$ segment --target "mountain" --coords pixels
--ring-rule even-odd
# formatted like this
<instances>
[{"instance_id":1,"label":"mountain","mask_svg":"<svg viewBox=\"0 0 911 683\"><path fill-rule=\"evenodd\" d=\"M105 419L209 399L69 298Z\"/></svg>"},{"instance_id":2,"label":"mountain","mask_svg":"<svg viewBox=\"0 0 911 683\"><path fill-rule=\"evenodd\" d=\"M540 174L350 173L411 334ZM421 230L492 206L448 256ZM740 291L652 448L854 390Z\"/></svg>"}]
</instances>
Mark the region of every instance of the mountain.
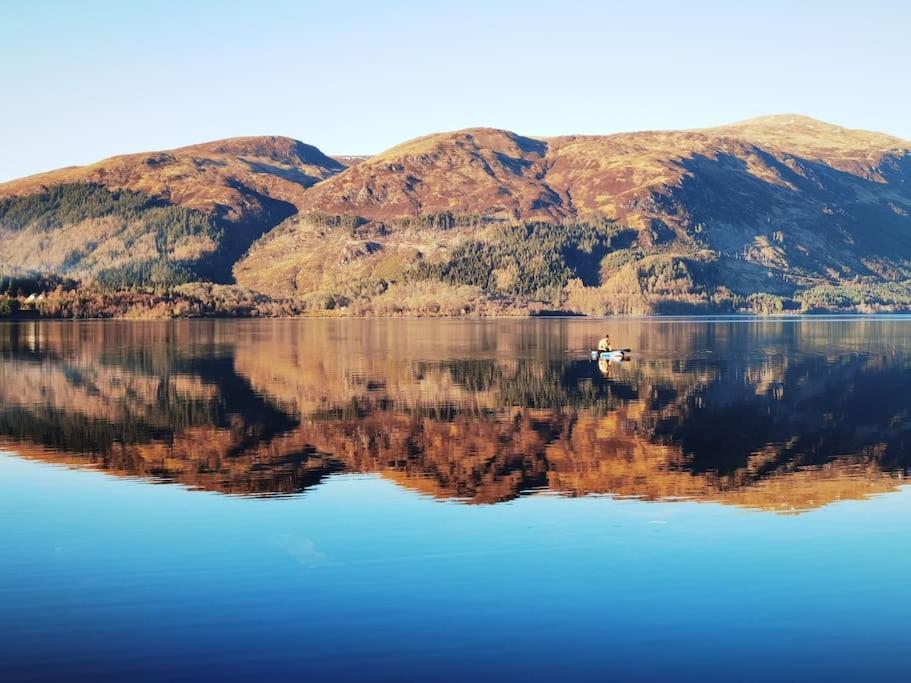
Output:
<instances>
[{"instance_id":1,"label":"mountain","mask_svg":"<svg viewBox=\"0 0 911 683\"><path fill-rule=\"evenodd\" d=\"M365 160L333 183L326 183L309 194L305 204L307 210L329 214L356 215L372 220L404 217L448 211L457 214L478 213L505 218L526 218L534 215L565 216L566 212L556 208L563 202L546 185L542 160L548 149L545 142L494 129L472 129L462 131L426 136L403 144Z\"/></svg>"},{"instance_id":2,"label":"mountain","mask_svg":"<svg viewBox=\"0 0 911 683\"><path fill-rule=\"evenodd\" d=\"M906 310L911 301L911 142L879 133L851 130L798 115L779 115L709 129L537 138L482 127L421 137L371 157L326 157L317 149L286 138L240 138L160 153L119 157L84 168L66 169L1 185L0 196L18 196L0 205L0 261L20 271L51 272L119 287L204 279L235 283L261 295L297 301L308 311L337 310L362 314L482 314L558 310L600 314L713 311L850 310ZM145 215L151 209L170 214L136 225L76 211L66 225L47 230L48 216L10 227L8 202L25 202L24 215L36 213L28 198L56 191L58 183L78 183L126 193L127 213ZM53 215L67 214L51 201L41 200ZM151 277L150 263L166 274Z\"/></svg>"},{"instance_id":3,"label":"mountain","mask_svg":"<svg viewBox=\"0 0 911 683\"><path fill-rule=\"evenodd\" d=\"M845 129L801 116L771 116L714 129L532 139L501 130L475 129L423 137L393 148L314 186L304 197L300 216L260 241L234 271L240 283L281 297L322 290L327 300L359 299L363 290L375 291L378 281L414 280L414 262L433 263L434 284L413 285L392 298L418 290L426 298L462 302L451 287L476 287L486 298L525 296L565 308L593 313L712 308L813 306L813 299L799 304L794 297L809 290L823 298L830 288L864 279L865 287L906 280L911 273L911 143L887 135ZM586 232L585 240L601 240L594 258L573 259L579 244L562 244L563 253L543 267L551 277L527 277L530 263L495 245L535 242L540 253L555 245L539 230L509 231L506 224L541 222L602 227L606 218L614 224L608 235ZM364 223L347 233L327 230L314 216L337 216ZM443 230L432 221L440 215L447 216Z\"/></svg>"},{"instance_id":4,"label":"mountain","mask_svg":"<svg viewBox=\"0 0 911 683\"><path fill-rule=\"evenodd\" d=\"M0 260L9 270L48 272L79 278L91 278L181 270L191 279L229 280L232 263L264 232L295 212L306 188L345 169L344 165L320 152L317 148L289 138L272 136L227 139L166 151L117 156L88 166L60 169L0 185L0 253Z\"/></svg>"},{"instance_id":5,"label":"mountain","mask_svg":"<svg viewBox=\"0 0 911 683\"><path fill-rule=\"evenodd\" d=\"M124 189L142 192L189 208L202 210L225 209L232 217L241 218L250 207L245 205L244 198L257 193L295 205L301 200L304 189L345 169L346 165L322 153L318 148L287 137L261 136L232 138L183 147L167 151L132 154L113 157L85 166L65 168L0 184L0 197L20 196L38 193L53 185L73 183L96 183L112 189Z\"/></svg>"},{"instance_id":6,"label":"mountain","mask_svg":"<svg viewBox=\"0 0 911 683\"><path fill-rule=\"evenodd\" d=\"M777 187L798 190L801 178L819 185L819 178L813 178L814 163L868 182L890 182L908 171L911 143L885 135L845 129L804 117L787 115L766 117L714 129L532 139L506 131L480 128L427 136L399 145L362 163L308 193L303 209L331 214L354 214L370 219L389 219L448 211L458 214L476 213L508 219L569 218L601 213L636 227L646 228L659 221L686 230L684 218L672 216L664 196L683 197L672 190L692 190L686 183L699 180L702 186L715 179L696 177L717 167L719 172L744 174ZM733 156L743 163L732 164Z\"/></svg>"}]
</instances>

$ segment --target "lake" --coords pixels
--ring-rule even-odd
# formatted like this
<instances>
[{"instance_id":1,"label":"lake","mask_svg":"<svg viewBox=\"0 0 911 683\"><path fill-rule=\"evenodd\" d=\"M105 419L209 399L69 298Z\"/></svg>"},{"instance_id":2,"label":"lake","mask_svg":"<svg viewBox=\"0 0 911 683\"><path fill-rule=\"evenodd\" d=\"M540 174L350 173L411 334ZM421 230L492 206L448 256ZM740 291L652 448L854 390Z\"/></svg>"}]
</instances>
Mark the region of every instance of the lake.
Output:
<instances>
[{"instance_id":1,"label":"lake","mask_svg":"<svg viewBox=\"0 0 911 683\"><path fill-rule=\"evenodd\" d=\"M25 322L0 324L0 681L302 680L907 681L911 575L911 317L778 319L329 320L138 322ZM635 349L626 362L594 364L587 352L606 330L618 345Z\"/></svg>"}]
</instances>

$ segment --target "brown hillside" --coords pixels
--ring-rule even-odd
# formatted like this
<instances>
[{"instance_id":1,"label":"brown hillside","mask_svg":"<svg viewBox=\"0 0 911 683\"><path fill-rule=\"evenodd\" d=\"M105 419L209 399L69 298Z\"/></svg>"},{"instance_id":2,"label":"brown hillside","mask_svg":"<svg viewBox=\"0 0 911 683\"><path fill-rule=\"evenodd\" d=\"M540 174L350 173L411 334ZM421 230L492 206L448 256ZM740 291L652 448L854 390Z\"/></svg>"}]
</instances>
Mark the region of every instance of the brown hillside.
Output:
<instances>
[{"instance_id":1,"label":"brown hillside","mask_svg":"<svg viewBox=\"0 0 911 683\"><path fill-rule=\"evenodd\" d=\"M0 185L0 197L30 196L11 212L18 222L0 219L0 261L13 273L41 272L141 286L162 286L189 279L230 280L263 294L304 299L308 310L329 308L367 314L527 311L537 307L593 313L819 310L906 310L911 300L911 142L875 132L851 130L798 115L778 115L708 129L533 138L498 129L475 128L417 138L372 157L328 157L314 147L283 137L233 138L166 151L119 156L84 167L62 169ZM35 195L65 182L136 191L218 220L207 228L198 216L103 210L54 225ZM589 226L566 243L544 229L525 236L498 229L526 221Z\"/></svg>"},{"instance_id":2,"label":"brown hillside","mask_svg":"<svg viewBox=\"0 0 911 683\"><path fill-rule=\"evenodd\" d=\"M480 215L494 221L539 220L571 222L605 216L635 230L639 254L660 254L659 271L680 268L688 273L666 296L695 296L705 302L719 286L743 296L758 292L789 296L804 288L868 278L891 280L907 279L911 260L911 143L879 133L851 130L798 115L763 117L719 128L534 139L501 130L473 129L427 136L403 143L308 189L299 210L306 217L291 223L256 246L234 271L241 283L274 294L298 294L329 289L344 290L352 281L395 280L402 272L394 264L446 252L467 239L492 240L489 230L440 231L397 226L405 218L448 212L458 215ZM625 309L627 313L656 310L646 299L662 293L641 282L662 276L630 264L630 259L615 258L604 263L599 288L620 289L646 303ZM385 226L382 231L345 235L314 228L306 219L310 214L354 215ZM596 291L577 296L590 302L602 296ZM603 310L594 304L581 309Z\"/></svg>"},{"instance_id":3,"label":"brown hillside","mask_svg":"<svg viewBox=\"0 0 911 683\"><path fill-rule=\"evenodd\" d=\"M720 163L727 155L741 159L746 172L758 180L781 186L789 186L779 165L805 158L864 179L883 183L911 151L910 142L879 133L850 130L794 114L759 118L714 129L628 133L605 136L572 136L532 139L506 131L481 128L431 135L412 140L371 158L308 193L305 208L330 213L352 213L373 219L385 219L444 211L506 215L517 218L554 217L600 213L632 222L658 218L661 209L648 199L651 193L667 194L694 174L693 160L710 159Z\"/></svg>"},{"instance_id":4,"label":"brown hillside","mask_svg":"<svg viewBox=\"0 0 911 683\"><path fill-rule=\"evenodd\" d=\"M565 216L569 211L560 207L562 199L548 189L542 178L544 171L542 164L548 146L543 142L501 130L480 128L421 137L374 156L351 168L336 182L322 184L309 193L305 203L306 209L333 214L356 214L372 219L379 219L422 214L447 210L460 214L481 213L510 218L540 214L553 217Z\"/></svg>"},{"instance_id":5,"label":"brown hillside","mask_svg":"<svg viewBox=\"0 0 911 683\"><path fill-rule=\"evenodd\" d=\"M152 152L113 157L88 166L61 169L0 185L0 199L11 197L4 205L12 207L7 215L0 204L0 273L54 273L86 281L108 278L114 287L171 283L188 279L230 281L231 267L256 238L295 212L307 188L345 168L312 146L286 137L231 138L162 152ZM61 210L47 209L58 200ZM122 192L143 193L124 198ZM173 205L177 210L157 209ZM149 200L138 209L143 197Z\"/></svg>"},{"instance_id":6,"label":"brown hillside","mask_svg":"<svg viewBox=\"0 0 911 683\"><path fill-rule=\"evenodd\" d=\"M343 170L345 165L325 155L317 148L289 138L276 136L231 138L158 152L148 152L112 157L87 166L64 168L0 184L0 197L34 194L49 186L65 183L98 183L110 188L135 190L191 208L207 211L223 207L234 220L242 219L255 207L257 194L298 205L306 188Z\"/></svg>"}]
</instances>

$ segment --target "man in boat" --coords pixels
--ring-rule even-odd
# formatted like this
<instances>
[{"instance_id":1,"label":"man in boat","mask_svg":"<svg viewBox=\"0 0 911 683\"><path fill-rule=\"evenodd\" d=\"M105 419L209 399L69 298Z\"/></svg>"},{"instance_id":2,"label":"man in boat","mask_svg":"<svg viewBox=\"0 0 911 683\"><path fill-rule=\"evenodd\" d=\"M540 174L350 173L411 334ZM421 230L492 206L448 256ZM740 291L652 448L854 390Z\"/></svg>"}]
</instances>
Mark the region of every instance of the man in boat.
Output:
<instances>
[{"instance_id":1,"label":"man in boat","mask_svg":"<svg viewBox=\"0 0 911 683\"><path fill-rule=\"evenodd\" d=\"M598 351L601 352L605 351L608 352L612 351L612 349L609 334L607 334L598 342Z\"/></svg>"}]
</instances>

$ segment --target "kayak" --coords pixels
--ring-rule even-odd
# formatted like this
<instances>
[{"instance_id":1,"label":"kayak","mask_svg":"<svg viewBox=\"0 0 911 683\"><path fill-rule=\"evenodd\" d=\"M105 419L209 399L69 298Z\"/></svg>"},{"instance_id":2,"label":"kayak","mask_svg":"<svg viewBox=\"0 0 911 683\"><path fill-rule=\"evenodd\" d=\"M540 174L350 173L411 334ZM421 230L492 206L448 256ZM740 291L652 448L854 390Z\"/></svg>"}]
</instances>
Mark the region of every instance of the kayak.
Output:
<instances>
[{"instance_id":1,"label":"kayak","mask_svg":"<svg viewBox=\"0 0 911 683\"><path fill-rule=\"evenodd\" d=\"M592 360L623 360L631 350L629 349L622 349L624 350L602 351L593 350L590 352Z\"/></svg>"}]
</instances>

